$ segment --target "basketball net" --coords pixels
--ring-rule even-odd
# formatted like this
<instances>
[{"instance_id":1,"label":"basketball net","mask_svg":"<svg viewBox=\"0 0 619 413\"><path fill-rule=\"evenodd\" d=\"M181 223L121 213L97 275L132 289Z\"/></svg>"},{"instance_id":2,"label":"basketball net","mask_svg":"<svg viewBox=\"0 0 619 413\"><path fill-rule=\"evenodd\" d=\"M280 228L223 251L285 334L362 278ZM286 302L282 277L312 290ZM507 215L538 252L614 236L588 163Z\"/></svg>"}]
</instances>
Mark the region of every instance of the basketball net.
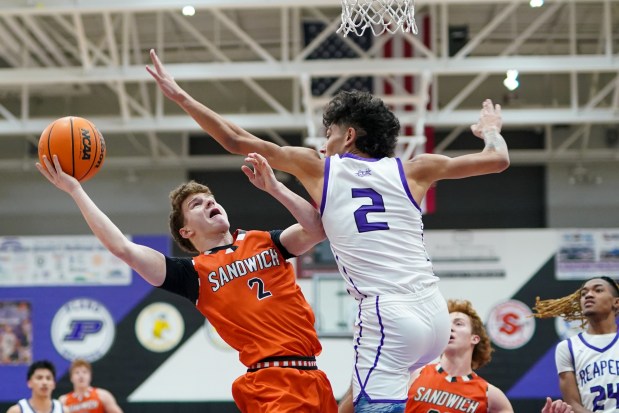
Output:
<instances>
[{"instance_id":1,"label":"basketball net","mask_svg":"<svg viewBox=\"0 0 619 413\"><path fill-rule=\"evenodd\" d=\"M417 29L414 17L414 0L341 0L342 6L341 25L337 32L338 33L342 32L345 38L351 32L361 37L366 29L370 28L374 36L378 36L387 31L392 34L399 30L406 32L411 32L417 35Z\"/></svg>"}]
</instances>

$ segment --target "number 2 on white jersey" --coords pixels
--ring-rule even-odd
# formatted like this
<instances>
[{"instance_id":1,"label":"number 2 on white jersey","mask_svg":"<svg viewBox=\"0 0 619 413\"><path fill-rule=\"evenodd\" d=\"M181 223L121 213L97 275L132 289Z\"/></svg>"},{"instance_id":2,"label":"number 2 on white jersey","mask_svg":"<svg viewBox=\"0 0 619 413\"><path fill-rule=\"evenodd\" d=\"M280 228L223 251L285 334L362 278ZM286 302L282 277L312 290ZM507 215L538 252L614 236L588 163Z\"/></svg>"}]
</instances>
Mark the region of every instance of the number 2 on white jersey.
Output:
<instances>
[{"instance_id":1,"label":"number 2 on white jersey","mask_svg":"<svg viewBox=\"0 0 619 413\"><path fill-rule=\"evenodd\" d=\"M366 216L370 213L383 213L386 211L382 195L373 189L371 188L352 188L352 198L368 198L372 201L371 205L361 205L354 213L355 222L359 233L381 230L389 230L389 226L387 222L368 222L368 217Z\"/></svg>"}]
</instances>

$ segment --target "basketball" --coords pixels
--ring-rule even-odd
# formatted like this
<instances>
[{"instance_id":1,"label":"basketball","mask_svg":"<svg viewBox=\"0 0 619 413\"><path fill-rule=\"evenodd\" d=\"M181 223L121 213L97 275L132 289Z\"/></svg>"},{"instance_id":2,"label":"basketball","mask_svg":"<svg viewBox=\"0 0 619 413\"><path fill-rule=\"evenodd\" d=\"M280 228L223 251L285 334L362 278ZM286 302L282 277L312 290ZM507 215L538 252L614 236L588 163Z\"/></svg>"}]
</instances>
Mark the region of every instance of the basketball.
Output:
<instances>
[{"instance_id":1,"label":"basketball","mask_svg":"<svg viewBox=\"0 0 619 413\"><path fill-rule=\"evenodd\" d=\"M38 145L38 154L40 163L44 166L43 159L44 154L53 163L52 155L57 155L63 171L68 174L83 182L93 177L101 168L104 162L106 149L104 139L93 123L86 119L80 117L68 116L56 120L46 127L40 137Z\"/></svg>"}]
</instances>

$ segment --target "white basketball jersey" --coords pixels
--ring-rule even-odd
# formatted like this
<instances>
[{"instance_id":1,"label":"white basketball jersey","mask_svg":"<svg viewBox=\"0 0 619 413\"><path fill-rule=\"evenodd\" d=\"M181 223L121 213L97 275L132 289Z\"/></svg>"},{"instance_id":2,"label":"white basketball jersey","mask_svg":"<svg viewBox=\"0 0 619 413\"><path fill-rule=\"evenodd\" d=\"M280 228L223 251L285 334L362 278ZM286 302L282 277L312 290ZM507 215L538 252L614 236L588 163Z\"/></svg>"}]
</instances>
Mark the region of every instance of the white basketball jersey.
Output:
<instances>
[{"instance_id":1,"label":"white basketball jersey","mask_svg":"<svg viewBox=\"0 0 619 413\"><path fill-rule=\"evenodd\" d=\"M36 413L35 411L30 405L27 399L21 399L18 403L21 409L22 413ZM52 400L52 409L50 413L63 413L63 411L61 403L57 400Z\"/></svg>"},{"instance_id":2,"label":"white basketball jersey","mask_svg":"<svg viewBox=\"0 0 619 413\"><path fill-rule=\"evenodd\" d=\"M349 293L359 299L369 296L392 294L406 294L422 290L438 281L432 270L432 266L423 242L423 227L421 210L412 197L404 173L401 160L397 158L367 159L348 154L326 158L324 185L321 206L322 222L339 269L346 282Z\"/></svg>"},{"instance_id":3,"label":"white basketball jersey","mask_svg":"<svg viewBox=\"0 0 619 413\"><path fill-rule=\"evenodd\" d=\"M580 333L576 336L571 337L566 340L573 364L575 375L581 398L582 405L590 411L607 413L619 411L619 333L613 337L609 335L598 336Z\"/></svg>"}]
</instances>

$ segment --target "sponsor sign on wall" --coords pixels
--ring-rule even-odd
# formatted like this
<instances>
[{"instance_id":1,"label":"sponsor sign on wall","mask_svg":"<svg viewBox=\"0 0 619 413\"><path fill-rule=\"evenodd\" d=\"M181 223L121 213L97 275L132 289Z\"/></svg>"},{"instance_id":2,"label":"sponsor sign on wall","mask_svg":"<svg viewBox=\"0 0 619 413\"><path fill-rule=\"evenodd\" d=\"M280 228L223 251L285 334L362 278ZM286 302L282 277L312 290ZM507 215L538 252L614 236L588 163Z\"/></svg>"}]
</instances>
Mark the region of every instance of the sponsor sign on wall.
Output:
<instances>
[{"instance_id":1,"label":"sponsor sign on wall","mask_svg":"<svg viewBox=\"0 0 619 413\"><path fill-rule=\"evenodd\" d=\"M170 350L176 346L182 338L184 333L184 322L182 317L178 310L168 303L158 302L149 305L142 310L138 316L136 321L135 330L138 341L148 350L155 352L165 352Z\"/></svg>"},{"instance_id":2,"label":"sponsor sign on wall","mask_svg":"<svg viewBox=\"0 0 619 413\"><path fill-rule=\"evenodd\" d=\"M486 328L489 336L493 343L502 348L510 350L521 348L529 342L535 331L535 320L532 316L532 311L526 304L516 300L508 300L495 305L492 309L488 317L486 324Z\"/></svg>"},{"instance_id":3,"label":"sponsor sign on wall","mask_svg":"<svg viewBox=\"0 0 619 413\"><path fill-rule=\"evenodd\" d=\"M582 280L607 275L619 274L619 231L615 230L566 230L558 232L558 242L557 253L555 257L557 278L563 280Z\"/></svg>"},{"instance_id":4,"label":"sponsor sign on wall","mask_svg":"<svg viewBox=\"0 0 619 413\"><path fill-rule=\"evenodd\" d=\"M18 399L31 396L25 380L28 366L33 360L47 359L55 364L59 383L54 395L58 396L68 382L64 379L71 361L76 358L84 358L93 362L96 384L110 389L123 401L122 390L131 376L105 373L108 367L115 372L126 371L127 360L116 356L115 348L125 357L133 357L142 364L147 350L140 346L142 353L131 353L130 346L138 341L133 331L129 334L121 327L124 319L155 289L127 266L104 249L94 236L0 237L0 353L0 402L14 403ZM167 254L171 245L169 236L130 236L133 241L153 248ZM111 382L105 377L115 377Z\"/></svg>"},{"instance_id":5,"label":"sponsor sign on wall","mask_svg":"<svg viewBox=\"0 0 619 413\"><path fill-rule=\"evenodd\" d=\"M123 262L107 251L103 245L93 236L47 236L41 237L26 236L22 237L0 237L0 285L4 287L78 285L128 285L131 280L131 270Z\"/></svg>"}]
</instances>

